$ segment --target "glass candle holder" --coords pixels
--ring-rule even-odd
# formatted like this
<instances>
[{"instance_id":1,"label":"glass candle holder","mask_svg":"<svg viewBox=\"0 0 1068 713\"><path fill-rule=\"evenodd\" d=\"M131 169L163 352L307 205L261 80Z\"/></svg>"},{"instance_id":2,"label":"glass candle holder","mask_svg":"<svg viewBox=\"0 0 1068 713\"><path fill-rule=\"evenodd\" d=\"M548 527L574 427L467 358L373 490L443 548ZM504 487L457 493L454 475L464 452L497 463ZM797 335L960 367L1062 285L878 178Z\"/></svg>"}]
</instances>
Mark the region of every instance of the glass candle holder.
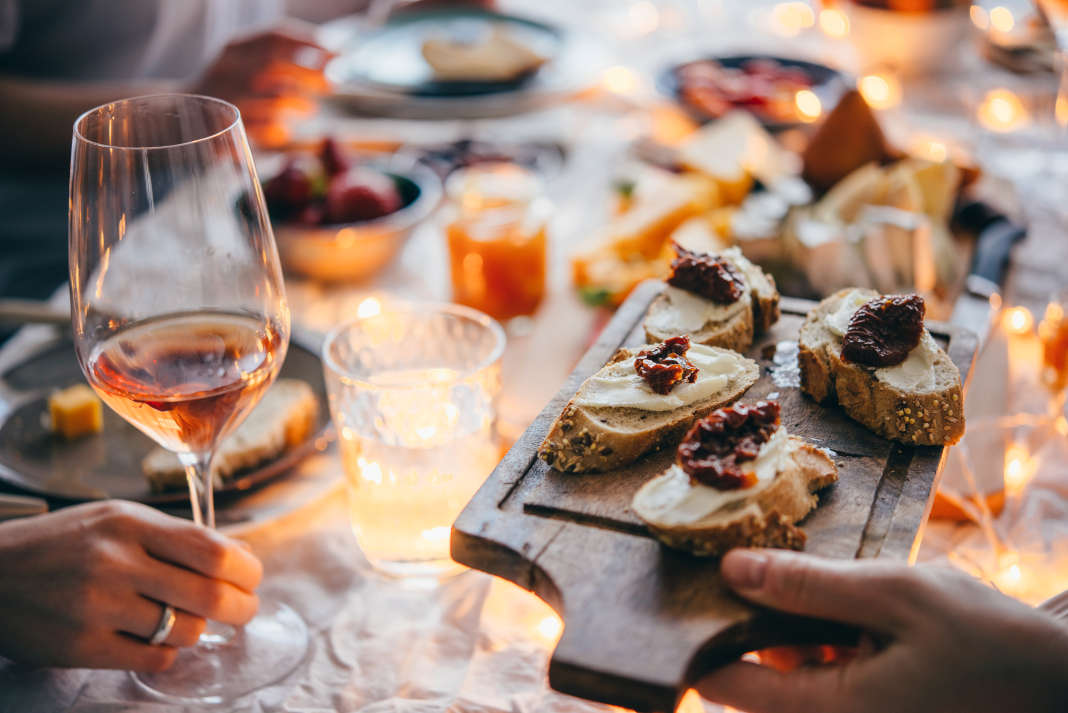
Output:
<instances>
[{"instance_id":1,"label":"glass candle holder","mask_svg":"<svg viewBox=\"0 0 1068 713\"><path fill-rule=\"evenodd\" d=\"M352 525L361 547L373 567L392 576L434 576L450 568L449 543L451 524L497 463L500 455L496 434L496 414L500 380L500 361L506 339L499 323L472 308L443 304L391 303L378 314L345 323L328 335L322 354L331 411L338 434L347 483Z\"/></svg>"}]
</instances>

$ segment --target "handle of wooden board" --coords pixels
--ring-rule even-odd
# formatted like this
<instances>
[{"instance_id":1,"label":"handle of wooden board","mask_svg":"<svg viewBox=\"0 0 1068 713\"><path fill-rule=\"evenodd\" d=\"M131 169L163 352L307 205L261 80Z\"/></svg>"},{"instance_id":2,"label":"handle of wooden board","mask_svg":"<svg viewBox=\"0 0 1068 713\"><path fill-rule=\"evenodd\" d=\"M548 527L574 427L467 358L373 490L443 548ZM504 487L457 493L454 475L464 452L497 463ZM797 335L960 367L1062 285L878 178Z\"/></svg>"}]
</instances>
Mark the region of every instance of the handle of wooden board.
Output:
<instances>
[{"instance_id":1,"label":"handle of wooden board","mask_svg":"<svg viewBox=\"0 0 1068 713\"><path fill-rule=\"evenodd\" d=\"M789 616L764 610L749 612L733 623L694 622L694 630L715 631L703 641L694 637L676 637L673 633L658 628L639 630L623 626L613 632L594 631L587 625L568 624L550 662L549 673L550 686L561 692L649 713L669 713L675 709L683 694L703 676L716 668L736 660L748 652L776 646L824 644L856 645L859 634L857 629L835 622ZM601 646L590 647L590 642L604 642Z\"/></svg>"}]
</instances>

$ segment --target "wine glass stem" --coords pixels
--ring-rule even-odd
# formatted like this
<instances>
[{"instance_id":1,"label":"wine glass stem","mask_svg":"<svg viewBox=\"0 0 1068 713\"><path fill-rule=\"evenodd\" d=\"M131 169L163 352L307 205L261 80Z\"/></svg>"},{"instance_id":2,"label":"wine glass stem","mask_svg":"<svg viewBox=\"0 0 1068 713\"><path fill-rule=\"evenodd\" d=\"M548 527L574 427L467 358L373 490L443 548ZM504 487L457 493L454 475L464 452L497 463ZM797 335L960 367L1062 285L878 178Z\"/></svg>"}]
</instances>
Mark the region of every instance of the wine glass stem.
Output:
<instances>
[{"instance_id":1,"label":"wine glass stem","mask_svg":"<svg viewBox=\"0 0 1068 713\"><path fill-rule=\"evenodd\" d=\"M196 524L211 529L215 529L212 465L214 452L199 454L182 454L178 457L185 467L190 493L193 518ZM235 628L213 621L208 621L206 628L200 639L200 646L208 649L228 642L235 634Z\"/></svg>"},{"instance_id":2,"label":"wine glass stem","mask_svg":"<svg viewBox=\"0 0 1068 713\"><path fill-rule=\"evenodd\" d=\"M213 452L198 454L183 454L179 457L185 467L190 493L192 511L194 522L210 529L215 529L215 523L213 497L213 479L211 471L211 466L214 456Z\"/></svg>"}]
</instances>

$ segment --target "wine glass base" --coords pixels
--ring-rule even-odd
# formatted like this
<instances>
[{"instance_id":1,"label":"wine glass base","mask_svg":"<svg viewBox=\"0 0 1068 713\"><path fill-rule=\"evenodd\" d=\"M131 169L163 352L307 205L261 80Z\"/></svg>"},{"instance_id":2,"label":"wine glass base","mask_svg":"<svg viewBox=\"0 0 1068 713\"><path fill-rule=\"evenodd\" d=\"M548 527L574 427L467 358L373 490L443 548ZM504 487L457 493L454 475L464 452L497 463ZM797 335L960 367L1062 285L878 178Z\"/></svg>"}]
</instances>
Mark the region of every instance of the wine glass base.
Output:
<instances>
[{"instance_id":1,"label":"wine glass base","mask_svg":"<svg viewBox=\"0 0 1068 713\"><path fill-rule=\"evenodd\" d=\"M259 614L242 629L236 630L231 638L219 642L218 637L204 636L197 645L180 650L174 665L160 673L135 673L131 676L140 687L156 697L175 703L218 704L230 701L280 681L294 671L305 658L309 642L307 626L298 614L287 605L269 600L261 600Z\"/></svg>"},{"instance_id":2,"label":"wine glass base","mask_svg":"<svg viewBox=\"0 0 1068 713\"><path fill-rule=\"evenodd\" d=\"M417 579L432 580L445 579L459 573L463 569L461 565L447 557L442 559L430 560L371 560L372 568L378 573L388 578L399 579Z\"/></svg>"}]
</instances>

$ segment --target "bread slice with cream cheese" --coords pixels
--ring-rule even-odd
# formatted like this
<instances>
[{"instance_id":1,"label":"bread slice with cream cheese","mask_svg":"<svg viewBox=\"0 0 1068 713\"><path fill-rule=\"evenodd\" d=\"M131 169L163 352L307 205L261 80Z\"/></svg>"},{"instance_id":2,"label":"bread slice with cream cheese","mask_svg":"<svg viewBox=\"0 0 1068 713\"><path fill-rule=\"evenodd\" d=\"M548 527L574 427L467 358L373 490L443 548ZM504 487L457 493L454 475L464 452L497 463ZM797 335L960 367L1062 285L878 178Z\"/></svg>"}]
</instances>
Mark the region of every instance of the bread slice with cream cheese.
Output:
<instances>
[{"instance_id":1,"label":"bread slice with cream cheese","mask_svg":"<svg viewBox=\"0 0 1068 713\"><path fill-rule=\"evenodd\" d=\"M539 457L552 467L565 472L600 472L631 463L650 451L677 441L695 419L736 400L757 381L759 374L758 364L731 350L694 344L685 355L699 369L695 382L678 384L670 393L663 395L653 392L635 371L634 362L639 352L651 345L619 350L605 366L585 381L554 423L538 452Z\"/></svg>"},{"instance_id":2,"label":"bread slice with cream cheese","mask_svg":"<svg viewBox=\"0 0 1068 713\"><path fill-rule=\"evenodd\" d=\"M825 299L810 312L802 326L799 341L799 362L802 391L820 402L837 402L850 417L886 438L904 443L922 445L949 445L957 442L964 433L963 397L960 374L952 360L925 329L919 343L902 363L887 367L873 367L851 362L841 357L842 339L853 313L868 301L880 296L874 290L846 288Z\"/></svg>"},{"instance_id":3,"label":"bread slice with cream cheese","mask_svg":"<svg viewBox=\"0 0 1068 713\"><path fill-rule=\"evenodd\" d=\"M806 540L805 532L796 524L819 504L816 492L837 480L837 468L826 453L797 437L789 435L781 425L762 446L755 460L740 464L743 469L756 474L757 482L748 487L724 491L695 481L676 463L643 485L634 496L631 508L654 535L667 546L705 556L720 556L735 547L768 547L802 549Z\"/></svg>"},{"instance_id":4,"label":"bread slice with cream cheese","mask_svg":"<svg viewBox=\"0 0 1068 713\"><path fill-rule=\"evenodd\" d=\"M647 339L652 343L683 334L688 334L694 343L716 346L743 352L752 346L754 335L763 333L780 318L779 295L773 278L744 257L738 248L729 248L717 254L728 262L743 279L746 289L738 300L730 304L720 304L669 284L653 302L643 324Z\"/></svg>"},{"instance_id":5,"label":"bread slice with cream cheese","mask_svg":"<svg viewBox=\"0 0 1068 713\"><path fill-rule=\"evenodd\" d=\"M315 428L318 415L318 400L309 383L296 379L279 379L271 386L245 420L221 442L213 467L213 475L218 486L239 471L254 467L305 441ZM142 469L154 493L187 487L185 470L175 453L157 447L142 460Z\"/></svg>"}]
</instances>

